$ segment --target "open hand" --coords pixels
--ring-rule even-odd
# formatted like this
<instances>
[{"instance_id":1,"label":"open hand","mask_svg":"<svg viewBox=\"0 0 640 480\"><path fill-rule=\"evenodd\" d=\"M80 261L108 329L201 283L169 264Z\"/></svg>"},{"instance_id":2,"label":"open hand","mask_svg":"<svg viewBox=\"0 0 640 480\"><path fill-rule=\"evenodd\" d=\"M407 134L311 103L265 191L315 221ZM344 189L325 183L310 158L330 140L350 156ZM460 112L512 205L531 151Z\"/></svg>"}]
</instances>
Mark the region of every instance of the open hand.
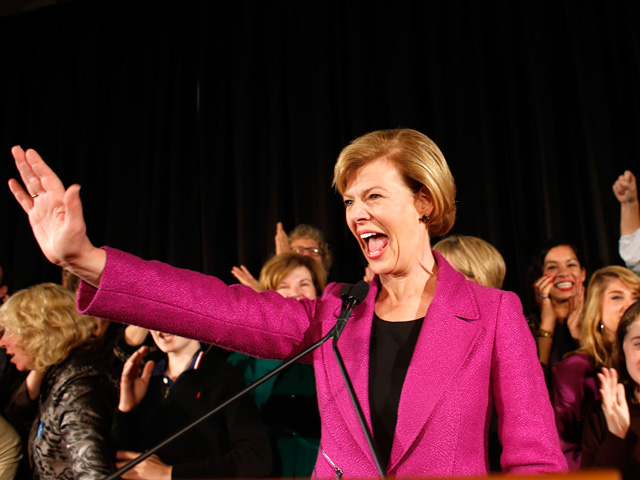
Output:
<instances>
[{"instance_id":1,"label":"open hand","mask_svg":"<svg viewBox=\"0 0 640 480\"><path fill-rule=\"evenodd\" d=\"M285 231L281 222L278 222L276 226L276 234L274 239L275 241L275 247L276 255L287 252L291 250L290 244L288 236Z\"/></svg>"},{"instance_id":2,"label":"open hand","mask_svg":"<svg viewBox=\"0 0 640 480\"><path fill-rule=\"evenodd\" d=\"M625 394L624 386L618 382L618 375L616 370L612 368L603 368L602 373L598 373L597 376L600 382L600 392L602 396L602 407L607 425L609 431L620 438L624 439L628 432L630 425L630 414Z\"/></svg>"},{"instance_id":3,"label":"open hand","mask_svg":"<svg viewBox=\"0 0 640 480\"><path fill-rule=\"evenodd\" d=\"M243 264L239 267L233 266L231 272L241 284L249 287L256 291L260 291L259 282L255 278Z\"/></svg>"},{"instance_id":4,"label":"open hand","mask_svg":"<svg viewBox=\"0 0 640 480\"><path fill-rule=\"evenodd\" d=\"M134 409L141 401L144 397L148 388L150 376L154 366L154 362L150 361L144 365L144 369L140 373L140 368L143 357L147 354L149 349L146 345L140 348L126 361L121 374L120 397L118 408L121 412L128 412Z\"/></svg>"},{"instance_id":5,"label":"open hand","mask_svg":"<svg viewBox=\"0 0 640 480\"><path fill-rule=\"evenodd\" d=\"M571 335L574 340L579 341L581 328L580 321L581 315L583 310L585 294L585 290L582 279L579 277L576 282L576 295L569 299L569 315L567 319L567 325Z\"/></svg>"},{"instance_id":6,"label":"open hand","mask_svg":"<svg viewBox=\"0 0 640 480\"><path fill-rule=\"evenodd\" d=\"M93 246L86 235L86 228L79 195L80 185L72 185L66 190L58 177L49 167L35 150L24 151L21 147L15 146L11 150L26 190L14 179L9 179L9 187L14 196L27 214L35 237L43 253L50 262L65 268L97 287L106 259L106 252Z\"/></svg>"}]
</instances>

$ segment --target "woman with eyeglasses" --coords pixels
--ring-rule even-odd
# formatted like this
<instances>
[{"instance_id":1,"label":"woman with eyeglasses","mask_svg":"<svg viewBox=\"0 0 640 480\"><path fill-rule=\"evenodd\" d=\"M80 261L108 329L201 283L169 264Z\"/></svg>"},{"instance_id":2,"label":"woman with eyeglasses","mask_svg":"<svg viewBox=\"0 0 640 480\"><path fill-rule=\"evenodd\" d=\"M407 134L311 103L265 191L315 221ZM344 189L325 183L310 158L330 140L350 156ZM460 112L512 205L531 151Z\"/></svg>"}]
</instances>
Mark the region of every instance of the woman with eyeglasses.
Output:
<instances>
[{"instance_id":1,"label":"woman with eyeglasses","mask_svg":"<svg viewBox=\"0 0 640 480\"><path fill-rule=\"evenodd\" d=\"M288 236L285 232L281 222L278 222L276 228L277 233L275 237L276 255L291 251L303 255L311 256L325 271L327 275L332 264L332 255L328 244L325 240L321 231L315 227L305 224L301 224L295 227ZM238 280L242 284L250 287L257 291L262 291L259 282L249 271L243 264L239 267L233 267L231 272Z\"/></svg>"},{"instance_id":2,"label":"woman with eyeglasses","mask_svg":"<svg viewBox=\"0 0 640 480\"><path fill-rule=\"evenodd\" d=\"M312 352L321 421L321 440L314 473L318 478L413 477L426 476L455 477L487 474L487 427L492 404L497 410L502 451L502 470L516 474L559 472L566 470L535 345L516 294L474 284L452 268L440 254L431 250L431 237L447 234L456 219L455 183L440 148L425 135L410 129L376 131L358 138L342 150L334 169L334 183L343 200L346 222L375 276L365 299L356 306L337 343L373 439L371 449L344 383L331 341ZM141 259L114 249L93 247L87 236L77 184L66 189L35 151L12 148L26 191L13 179L9 187L29 217L36 238L48 259L83 277L78 303L80 311L200 340L263 358L286 359L304 350L333 329L342 305L342 284L330 283L321 297L313 300L285 298L275 292L256 292L242 285L228 286L216 278Z\"/></svg>"}]
</instances>

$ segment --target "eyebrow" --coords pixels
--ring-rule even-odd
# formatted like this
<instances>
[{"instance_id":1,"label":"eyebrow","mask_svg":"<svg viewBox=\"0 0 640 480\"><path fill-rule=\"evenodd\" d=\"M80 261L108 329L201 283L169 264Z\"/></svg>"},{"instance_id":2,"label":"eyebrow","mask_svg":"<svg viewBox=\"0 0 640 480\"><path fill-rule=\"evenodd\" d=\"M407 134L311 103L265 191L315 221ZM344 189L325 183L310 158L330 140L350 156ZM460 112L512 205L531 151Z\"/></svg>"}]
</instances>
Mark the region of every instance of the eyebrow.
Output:
<instances>
[{"instance_id":1,"label":"eyebrow","mask_svg":"<svg viewBox=\"0 0 640 480\"><path fill-rule=\"evenodd\" d=\"M364 190L361 194L361 196L365 196L373 190L376 189L381 189L386 191L382 185L375 185L373 186L368 188ZM347 193L343 194L343 198L345 198L349 196Z\"/></svg>"}]
</instances>

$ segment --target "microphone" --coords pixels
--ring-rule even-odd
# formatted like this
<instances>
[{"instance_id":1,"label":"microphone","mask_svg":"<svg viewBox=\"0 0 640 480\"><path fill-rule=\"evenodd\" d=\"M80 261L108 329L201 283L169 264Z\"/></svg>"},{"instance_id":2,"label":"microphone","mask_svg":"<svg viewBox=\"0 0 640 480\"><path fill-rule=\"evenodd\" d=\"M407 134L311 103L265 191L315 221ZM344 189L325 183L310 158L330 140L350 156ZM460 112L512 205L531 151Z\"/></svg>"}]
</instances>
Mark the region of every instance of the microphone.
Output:
<instances>
[{"instance_id":1,"label":"microphone","mask_svg":"<svg viewBox=\"0 0 640 480\"><path fill-rule=\"evenodd\" d=\"M342 302L342 308L336 322L334 342L337 341L345 326L347 321L356 305L360 304L367 296L369 288L369 284L363 280L354 285L346 284L342 287L340 295Z\"/></svg>"}]
</instances>

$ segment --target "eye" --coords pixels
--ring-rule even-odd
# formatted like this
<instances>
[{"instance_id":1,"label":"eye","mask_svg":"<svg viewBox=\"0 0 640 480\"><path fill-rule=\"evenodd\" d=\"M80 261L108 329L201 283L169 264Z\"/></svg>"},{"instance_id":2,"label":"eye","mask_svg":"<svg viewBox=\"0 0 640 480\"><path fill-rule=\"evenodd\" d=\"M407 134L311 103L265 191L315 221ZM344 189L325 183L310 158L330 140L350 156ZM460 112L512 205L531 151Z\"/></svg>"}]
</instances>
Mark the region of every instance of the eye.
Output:
<instances>
[{"instance_id":1,"label":"eye","mask_svg":"<svg viewBox=\"0 0 640 480\"><path fill-rule=\"evenodd\" d=\"M371 194L370 194L369 198L373 200L375 200L380 198L382 197L378 194L375 193Z\"/></svg>"},{"instance_id":2,"label":"eye","mask_svg":"<svg viewBox=\"0 0 640 480\"><path fill-rule=\"evenodd\" d=\"M347 207L351 206L353 204L353 200L348 199L344 199L343 202L344 202L344 206Z\"/></svg>"}]
</instances>

